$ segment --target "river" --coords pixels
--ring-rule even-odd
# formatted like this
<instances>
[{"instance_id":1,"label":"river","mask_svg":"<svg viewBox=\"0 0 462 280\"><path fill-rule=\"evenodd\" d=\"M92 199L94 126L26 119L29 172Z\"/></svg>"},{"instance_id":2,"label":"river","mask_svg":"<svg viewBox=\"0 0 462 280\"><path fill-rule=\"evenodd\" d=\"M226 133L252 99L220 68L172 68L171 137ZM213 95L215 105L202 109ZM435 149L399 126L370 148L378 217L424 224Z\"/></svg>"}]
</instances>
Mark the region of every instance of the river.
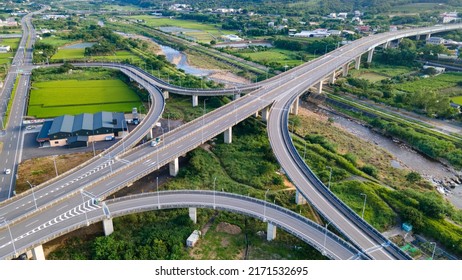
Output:
<instances>
[{"instance_id":1,"label":"river","mask_svg":"<svg viewBox=\"0 0 462 280\"><path fill-rule=\"evenodd\" d=\"M422 175L422 177L434 183L434 179L441 181L446 178L454 178L456 174L452 172L445 166L439 162L430 159L422 155L403 144L395 142L391 139L373 131L358 122L333 113L323 109L323 113L334 119L335 123L339 124L344 129L362 139L371 143L378 145L393 155L396 159L389 163L396 168L403 168L407 167L417 172ZM444 196L457 208L462 209L462 185L458 185Z\"/></svg>"},{"instance_id":2,"label":"river","mask_svg":"<svg viewBox=\"0 0 462 280\"><path fill-rule=\"evenodd\" d=\"M207 76L213 73L215 71L210 70L202 69L189 65L188 61L187 60L187 56L183 53L179 51L168 46L162 45L157 43L160 47L165 55L167 60L177 66L177 68L181 69L185 71L185 73L190 74L196 76Z\"/></svg>"}]
</instances>

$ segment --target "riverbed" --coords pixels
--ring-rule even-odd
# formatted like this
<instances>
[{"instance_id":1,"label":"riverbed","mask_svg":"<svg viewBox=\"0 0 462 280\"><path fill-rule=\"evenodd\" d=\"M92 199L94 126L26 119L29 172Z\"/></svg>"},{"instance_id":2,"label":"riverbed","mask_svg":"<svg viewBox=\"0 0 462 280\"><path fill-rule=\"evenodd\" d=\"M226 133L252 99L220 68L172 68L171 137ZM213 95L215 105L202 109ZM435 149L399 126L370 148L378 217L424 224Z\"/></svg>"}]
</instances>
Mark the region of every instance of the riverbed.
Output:
<instances>
[{"instance_id":1,"label":"riverbed","mask_svg":"<svg viewBox=\"0 0 462 280\"><path fill-rule=\"evenodd\" d=\"M441 163L428 158L420 154L404 144L391 139L373 131L357 121L338 115L326 109L321 109L322 113L334 119L334 122L342 127L343 129L364 140L379 146L386 150L396 158L390 162L390 165L396 168L409 168L419 173L424 178L433 183L435 180L440 181L449 178L455 178L456 174L444 165ZM458 185L444 196L457 208L462 210L462 186ZM308 110L313 108L309 105Z\"/></svg>"}]
</instances>

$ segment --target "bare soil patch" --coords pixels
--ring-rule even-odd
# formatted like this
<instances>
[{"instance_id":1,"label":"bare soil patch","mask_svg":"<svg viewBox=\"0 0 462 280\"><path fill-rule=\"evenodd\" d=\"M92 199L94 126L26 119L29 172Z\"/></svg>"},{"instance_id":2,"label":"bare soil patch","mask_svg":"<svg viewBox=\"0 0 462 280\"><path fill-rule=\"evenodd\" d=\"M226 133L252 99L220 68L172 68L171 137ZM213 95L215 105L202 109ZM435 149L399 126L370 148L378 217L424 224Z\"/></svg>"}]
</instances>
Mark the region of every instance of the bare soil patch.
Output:
<instances>
[{"instance_id":1,"label":"bare soil patch","mask_svg":"<svg viewBox=\"0 0 462 280\"><path fill-rule=\"evenodd\" d=\"M217 225L216 230L218 232L229 233L227 234L235 235L239 234L242 232L241 228L235 225L230 224L225 222L222 222Z\"/></svg>"}]
</instances>

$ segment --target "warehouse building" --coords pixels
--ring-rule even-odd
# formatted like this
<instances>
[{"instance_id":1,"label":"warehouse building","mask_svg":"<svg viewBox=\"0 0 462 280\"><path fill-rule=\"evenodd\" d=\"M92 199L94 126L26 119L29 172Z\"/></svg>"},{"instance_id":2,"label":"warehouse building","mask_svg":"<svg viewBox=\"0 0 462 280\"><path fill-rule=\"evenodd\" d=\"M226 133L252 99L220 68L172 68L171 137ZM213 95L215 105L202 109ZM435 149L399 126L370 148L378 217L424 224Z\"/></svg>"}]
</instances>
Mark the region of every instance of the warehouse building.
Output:
<instances>
[{"instance_id":1,"label":"warehouse building","mask_svg":"<svg viewBox=\"0 0 462 280\"><path fill-rule=\"evenodd\" d=\"M51 121L44 122L41 130L37 137L37 141L42 144L48 142L51 147L61 146L76 147L86 146L90 143L96 141L103 141L111 137L120 136L123 132L128 130L123 112L122 113L102 112L92 114L86 113L74 116L66 115L58 117Z\"/></svg>"}]
</instances>

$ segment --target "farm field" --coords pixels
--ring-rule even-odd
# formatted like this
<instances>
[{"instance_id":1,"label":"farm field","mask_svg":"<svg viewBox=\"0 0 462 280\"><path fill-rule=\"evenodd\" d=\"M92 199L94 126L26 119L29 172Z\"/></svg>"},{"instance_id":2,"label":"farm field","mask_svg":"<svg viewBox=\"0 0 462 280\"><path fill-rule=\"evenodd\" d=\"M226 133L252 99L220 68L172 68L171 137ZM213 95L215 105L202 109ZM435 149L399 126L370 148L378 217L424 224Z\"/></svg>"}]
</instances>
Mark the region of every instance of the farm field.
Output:
<instances>
[{"instance_id":1,"label":"farm field","mask_svg":"<svg viewBox=\"0 0 462 280\"><path fill-rule=\"evenodd\" d=\"M176 27L189 30L181 30L183 35L188 38L189 37L196 40L201 42L208 43L212 40L219 40L221 35L230 34L235 34L235 31L225 30L221 29L220 25L207 24L201 23L195 21L165 18L160 18L144 15L139 16L132 16L126 17L131 19L144 20L148 26L157 28L162 27Z\"/></svg>"},{"instance_id":2,"label":"farm field","mask_svg":"<svg viewBox=\"0 0 462 280\"><path fill-rule=\"evenodd\" d=\"M141 60L139 57L130 52L125 50L121 51L117 51L114 55L86 57L84 54L84 48L77 48L75 49L59 49L57 53L52 57L52 60L83 60L87 57L87 60L98 61L119 61L127 59L135 61Z\"/></svg>"},{"instance_id":3,"label":"farm field","mask_svg":"<svg viewBox=\"0 0 462 280\"><path fill-rule=\"evenodd\" d=\"M447 89L456 87L462 79L462 73L446 73L433 77L427 78L423 78L416 81L403 83L404 84L398 84L396 87L400 90L408 92L414 92L419 91L424 89L429 90L434 90L439 92Z\"/></svg>"},{"instance_id":4,"label":"farm field","mask_svg":"<svg viewBox=\"0 0 462 280\"><path fill-rule=\"evenodd\" d=\"M68 80L37 82L32 85L31 95L28 110L28 115L40 118L45 118L54 117L65 114L73 115L83 113L93 113L101 111L120 112L129 112L134 107L140 106L141 102L138 96L123 81L115 79L109 80L90 80L86 81Z\"/></svg>"}]
</instances>

